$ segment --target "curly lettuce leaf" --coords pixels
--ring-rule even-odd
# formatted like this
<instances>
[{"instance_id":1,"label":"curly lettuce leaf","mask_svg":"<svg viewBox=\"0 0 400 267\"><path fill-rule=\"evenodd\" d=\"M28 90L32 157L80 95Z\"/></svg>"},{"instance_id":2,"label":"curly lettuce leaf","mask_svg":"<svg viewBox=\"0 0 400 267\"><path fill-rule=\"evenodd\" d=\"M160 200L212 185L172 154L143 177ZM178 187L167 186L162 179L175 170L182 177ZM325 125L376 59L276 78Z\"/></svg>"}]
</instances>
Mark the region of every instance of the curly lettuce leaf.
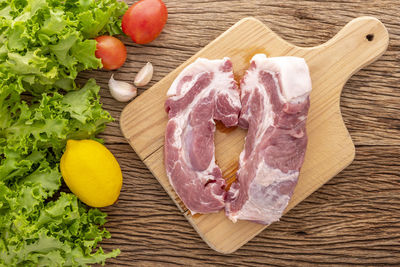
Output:
<instances>
[{"instance_id":1,"label":"curly lettuce leaf","mask_svg":"<svg viewBox=\"0 0 400 267\"><path fill-rule=\"evenodd\" d=\"M92 209L88 213L83 206L74 195L62 193L56 201L52 201L46 204L39 204L36 210L40 209L40 213L34 213L29 217L20 214L12 213L8 215L14 217L9 232L3 231L4 236L8 239L2 238L0 244L0 255L1 263L7 266L87 266L87 264L104 263L106 259L117 256L120 252L118 249L114 250L106 255L100 247L96 252L91 252L103 238L110 238L109 232L100 228L106 221L105 214L96 209ZM0 193L2 191L0 183Z\"/></svg>"},{"instance_id":2,"label":"curly lettuce leaf","mask_svg":"<svg viewBox=\"0 0 400 267\"><path fill-rule=\"evenodd\" d=\"M120 18L127 9L126 3L113 0L103 0L99 1L91 0L68 0L64 1L44 0L27 0L23 1L1 0L0 7L0 69L13 75L21 76L25 84L24 88L32 93L37 94L56 89L71 90L77 89L74 81L79 71L102 67L101 61L95 57L96 41L87 39L106 33L112 35L122 33L120 25Z\"/></svg>"},{"instance_id":3,"label":"curly lettuce leaf","mask_svg":"<svg viewBox=\"0 0 400 267\"><path fill-rule=\"evenodd\" d=\"M64 96L58 93L48 94L42 94L41 98L35 98L30 106L25 102L22 101L14 113L17 114L11 118L12 122L4 122L5 128L0 128L0 143L7 143L7 148L12 150L19 151L26 153L42 148L52 148L53 152L60 154L64 148L66 140L73 138L77 139L88 138L94 138L94 136L105 128L106 123L112 121L112 119L108 112L104 111L100 103L98 94L100 87L96 85L95 81L91 78L82 89L68 93ZM10 112L6 108L5 113Z\"/></svg>"}]
</instances>

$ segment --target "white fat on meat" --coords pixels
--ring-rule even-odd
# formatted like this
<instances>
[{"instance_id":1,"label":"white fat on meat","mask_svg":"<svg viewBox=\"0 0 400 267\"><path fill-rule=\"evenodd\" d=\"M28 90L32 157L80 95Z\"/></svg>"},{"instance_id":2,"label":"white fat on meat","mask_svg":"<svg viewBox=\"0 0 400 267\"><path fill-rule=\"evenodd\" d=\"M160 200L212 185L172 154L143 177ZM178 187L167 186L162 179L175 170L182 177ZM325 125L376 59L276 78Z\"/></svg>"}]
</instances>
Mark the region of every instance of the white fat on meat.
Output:
<instances>
[{"instance_id":1,"label":"white fat on meat","mask_svg":"<svg viewBox=\"0 0 400 267\"><path fill-rule=\"evenodd\" d=\"M244 128L248 128L244 149L240 155L236 182L232 185L227 195L226 206L226 214L234 223L238 220L249 220L268 225L279 220L292 195L298 179L299 172L303 162L307 144L306 125L306 120L309 107L309 95L311 91L311 80L307 64L303 58L293 57L282 57L268 58L263 54L257 54L252 58L250 66L241 82L241 96L242 108L239 120L239 125Z\"/></svg>"},{"instance_id":2,"label":"white fat on meat","mask_svg":"<svg viewBox=\"0 0 400 267\"><path fill-rule=\"evenodd\" d=\"M286 102L303 101L308 97L312 89L311 79L307 65L304 58L287 56L281 57L274 57L268 58L263 54L257 54L251 59L259 68L269 72L279 74L279 79L274 77L276 83L279 83L280 89L278 92L282 101Z\"/></svg>"}]
</instances>

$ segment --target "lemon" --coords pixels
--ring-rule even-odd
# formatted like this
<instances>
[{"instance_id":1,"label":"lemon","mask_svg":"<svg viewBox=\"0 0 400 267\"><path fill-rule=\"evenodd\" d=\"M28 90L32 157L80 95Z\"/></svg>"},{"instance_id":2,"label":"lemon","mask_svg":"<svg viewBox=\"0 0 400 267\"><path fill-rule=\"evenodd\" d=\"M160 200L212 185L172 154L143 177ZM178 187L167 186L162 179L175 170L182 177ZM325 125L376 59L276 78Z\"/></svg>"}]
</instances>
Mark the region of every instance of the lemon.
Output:
<instances>
[{"instance_id":1,"label":"lemon","mask_svg":"<svg viewBox=\"0 0 400 267\"><path fill-rule=\"evenodd\" d=\"M119 164L113 155L105 146L94 140L68 140L65 151L60 162L60 169L65 182L69 188L81 201L90 206L95 207L103 207L111 205L116 202L119 196L122 185L122 173Z\"/></svg>"}]
</instances>

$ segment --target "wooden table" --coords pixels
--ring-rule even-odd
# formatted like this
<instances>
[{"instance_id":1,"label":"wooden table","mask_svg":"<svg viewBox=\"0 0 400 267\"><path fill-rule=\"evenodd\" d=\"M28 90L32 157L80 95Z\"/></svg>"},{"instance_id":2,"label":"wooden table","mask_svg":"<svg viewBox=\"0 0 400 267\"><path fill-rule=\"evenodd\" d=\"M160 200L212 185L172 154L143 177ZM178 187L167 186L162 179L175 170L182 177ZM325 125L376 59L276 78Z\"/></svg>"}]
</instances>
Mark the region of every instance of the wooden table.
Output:
<instances>
[{"instance_id":1,"label":"wooden table","mask_svg":"<svg viewBox=\"0 0 400 267\"><path fill-rule=\"evenodd\" d=\"M387 27L391 38L388 50L381 59L354 75L343 89L341 104L344 119L356 146L356 158L350 166L271 226L232 255L219 254L208 247L189 224L161 186L144 165L123 137L119 128L120 113L125 105L112 99L107 89L107 82L112 72L101 71L87 72L81 75L82 80L94 76L102 87L101 94L105 109L109 111L115 119L101 136L120 163L125 179L118 203L104 210L109 214L107 226L113 237L102 244L105 250L118 247L123 251L119 257L108 261L111 266L162 266L171 265L198 266L202 264L211 266L302 265L400 265L400 67L400 3L396 1L312 1L265 1L165 0L170 15L166 27L158 39L145 46L135 45L126 37L121 37L128 49L128 58L123 68L114 72L116 79L132 81L137 71L149 60L155 66L155 74L151 86L240 19L247 16L254 16L288 41L301 46L314 46L324 42L330 38L351 19L363 15L370 15L379 18Z\"/></svg>"}]
</instances>

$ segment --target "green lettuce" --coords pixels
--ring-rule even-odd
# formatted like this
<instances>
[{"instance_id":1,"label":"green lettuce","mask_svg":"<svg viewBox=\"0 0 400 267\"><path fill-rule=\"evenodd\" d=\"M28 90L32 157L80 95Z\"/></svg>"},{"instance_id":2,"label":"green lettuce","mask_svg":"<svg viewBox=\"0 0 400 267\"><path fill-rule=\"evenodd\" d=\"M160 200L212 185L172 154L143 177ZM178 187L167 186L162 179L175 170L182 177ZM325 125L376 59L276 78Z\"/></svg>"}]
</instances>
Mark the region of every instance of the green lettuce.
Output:
<instances>
[{"instance_id":1,"label":"green lettuce","mask_svg":"<svg viewBox=\"0 0 400 267\"><path fill-rule=\"evenodd\" d=\"M67 0L63 1L55 0L0 0L0 72L5 73L11 73L23 81L24 87L32 93L39 94L53 89L76 90L75 78L80 71L101 67L101 61L94 56L96 41L87 39L106 33L111 35L122 33L119 17L123 15L127 7L125 3L114 0Z\"/></svg>"},{"instance_id":2,"label":"green lettuce","mask_svg":"<svg viewBox=\"0 0 400 267\"><path fill-rule=\"evenodd\" d=\"M97 209L89 209L72 194L60 192L62 178L59 169L59 162L68 139L83 139L94 138L112 119L99 102L99 87L92 78L81 88L75 83L75 79L80 71L101 67L101 61L95 57L96 42L92 38L105 33L112 34L121 34L120 17L127 8L125 3L113 0L0 0L0 266L85 266L96 263L104 263L106 259L116 256L121 252L117 249L106 253L97 245L105 238L110 238L110 233L102 227L106 221L106 214Z\"/></svg>"},{"instance_id":3,"label":"green lettuce","mask_svg":"<svg viewBox=\"0 0 400 267\"><path fill-rule=\"evenodd\" d=\"M82 89L62 95L56 92L51 94L44 93L39 97L32 99L30 105L23 101L9 108L5 112L15 114L7 119L5 115L3 123L7 128L0 128L0 144L6 144L6 148L20 151L27 153L34 150L46 148L47 149L51 148L54 153L59 157L65 145L67 139L73 139L94 138L94 136L105 128L105 123L112 120L109 114L101 108L101 104L98 101L98 94L100 87L96 85L95 81L91 78Z\"/></svg>"}]
</instances>

